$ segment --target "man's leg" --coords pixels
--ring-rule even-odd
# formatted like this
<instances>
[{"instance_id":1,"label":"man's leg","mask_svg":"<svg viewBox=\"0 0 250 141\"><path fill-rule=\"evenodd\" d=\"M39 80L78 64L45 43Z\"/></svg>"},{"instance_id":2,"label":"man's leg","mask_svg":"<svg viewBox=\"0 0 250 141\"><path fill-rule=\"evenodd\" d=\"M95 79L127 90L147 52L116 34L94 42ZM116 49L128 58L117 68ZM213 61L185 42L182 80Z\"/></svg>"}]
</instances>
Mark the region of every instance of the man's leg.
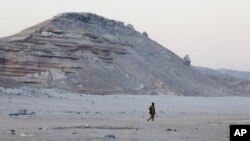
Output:
<instances>
[{"instance_id":1,"label":"man's leg","mask_svg":"<svg viewBox=\"0 0 250 141\"><path fill-rule=\"evenodd\" d=\"M152 115L152 121L154 121L155 115Z\"/></svg>"},{"instance_id":2,"label":"man's leg","mask_svg":"<svg viewBox=\"0 0 250 141\"><path fill-rule=\"evenodd\" d=\"M150 113L150 118L148 120L149 122L152 118L152 115Z\"/></svg>"},{"instance_id":3,"label":"man's leg","mask_svg":"<svg viewBox=\"0 0 250 141\"><path fill-rule=\"evenodd\" d=\"M150 118L151 119L148 119L153 121L154 119L153 120L154 117L151 113Z\"/></svg>"}]
</instances>

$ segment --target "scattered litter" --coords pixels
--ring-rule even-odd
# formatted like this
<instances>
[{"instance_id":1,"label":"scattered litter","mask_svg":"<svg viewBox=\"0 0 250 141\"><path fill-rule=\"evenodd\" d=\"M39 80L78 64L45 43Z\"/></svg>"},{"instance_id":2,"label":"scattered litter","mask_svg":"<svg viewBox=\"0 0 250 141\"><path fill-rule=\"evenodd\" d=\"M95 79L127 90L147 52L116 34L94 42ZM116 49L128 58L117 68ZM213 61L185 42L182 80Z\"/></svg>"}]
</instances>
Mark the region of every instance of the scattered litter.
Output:
<instances>
[{"instance_id":1,"label":"scattered litter","mask_svg":"<svg viewBox=\"0 0 250 141\"><path fill-rule=\"evenodd\" d=\"M15 130L11 130L11 134L14 135L15 135Z\"/></svg>"},{"instance_id":2,"label":"scattered litter","mask_svg":"<svg viewBox=\"0 0 250 141\"><path fill-rule=\"evenodd\" d=\"M27 116L25 115L29 116L33 116L32 115L36 113L34 112L28 112L28 110L26 109L19 109L18 112L10 113L9 112L9 116L10 116L14 118L18 117L19 116Z\"/></svg>"},{"instance_id":3,"label":"scattered litter","mask_svg":"<svg viewBox=\"0 0 250 141\"><path fill-rule=\"evenodd\" d=\"M176 129L172 129L169 128L165 130L168 131L176 131L174 132L178 131Z\"/></svg>"},{"instance_id":4,"label":"scattered litter","mask_svg":"<svg viewBox=\"0 0 250 141\"><path fill-rule=\"evenodd\" d=\"M55 127L51 129L57 130L62 129L60 130L65 129L100 129L115 130L128 130L135 129L135 130L138 128L128 127L119 127L105 126L92 126L87 125L83 126L73 126L59 127Z\"/></svg>"},{"instance_id":5,"label":"scattered litter","mask_svg":"<svg viewBox=\"0 0 250 141\"><path fill-rule=\"evenodd\" d=\"M36 136L34 134L30 133L31 134L25 133L20 133L20 136L25 137L31 137Z\"/></svg>"},{"instance_id":6,"label":"scattered litter","mask_svg":"<svg viewBox=\"0 0 250 141\"><path fill-rule=\"evenodd\" d=\"M63 111L61 112L72 114L82 114L80 112L76 111Z\"/></svg>"},{"instance_id":7,"label":"scattered litter","mask_svg":"<svg viewBox=\"0 0 250 141\"><path fill-rule=\"evenodd\" d=\"M104 138L107 138L116 139L116 136L114 135L108 134L110 135L105 135Z\"/></svg>"}]
</instances>

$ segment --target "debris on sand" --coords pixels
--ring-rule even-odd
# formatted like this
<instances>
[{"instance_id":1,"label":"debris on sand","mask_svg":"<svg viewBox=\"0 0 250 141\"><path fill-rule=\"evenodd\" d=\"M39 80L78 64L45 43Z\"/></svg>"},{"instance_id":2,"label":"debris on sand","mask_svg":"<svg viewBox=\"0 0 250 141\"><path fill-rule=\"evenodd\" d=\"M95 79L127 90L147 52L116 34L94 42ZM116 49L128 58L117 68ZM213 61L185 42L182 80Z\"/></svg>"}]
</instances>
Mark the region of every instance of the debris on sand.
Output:
<instances>
[{"instance_id":1,"label":"debris on sand","mask_svg":"<svg viewBox=\"0 0 250 141\"><path fill-rule=\"evenodd\" d=\"M91 126L87 125L89 126L75 126L61 127L57 127L51 128L56 130L59 129L103 129L118 130L129 130L133 129L137 130L139 128L129 127L119 127L105 126Z\"/></svg>"},{"instance_id":2,"label":"debris on sand","mask_svg":"<svg viewBox=\"0 0 250 141\"><path fill-rule=\"evenodd\" d=\"M109 139L116 139L116 136L114 135L108 134L110 135L105 135L104 138Z\"/></svg>"},{"instance_id":3,"label":"debris on sand","mask_svg":"<svg viewBox=\"0 0 250 141\"><path fill-rule=\"evenodd\" d=\"M26 109L19 109L18 112L9 113L9 117L10 116L14 118L18 116L25 116L26 115L31 116L36 113L34 112L28 112L28 110Z\"/></svg>"},{"instance_id":4,"label":"debris on sand","mask_svg":"<svg viewBox=\"0 0 250 141\"><path fill-rule=\"evenodd\" d=\"M15 130L11 130L11 134L14 135L15 135Z\"/></svg>"},{"instance_id":5,"label":"debris on sand","mask_svg":"<svg viewBox=\"0 0 250 141\"><path fill-rule=\"evenodd\" d=\"M176 131L174 132L178 131L176 129L172 129L169 128L165 130L168 131Z\"/></svg>"},{"instance_id":6,"label":"debris on sand","mask_svg":"<svg viewBox=\"0 0 250 141\"><path fill-rule=\"evenodd\" d=\"M36 136L32 133L20 133L20 136L25 137L31 137Z\"/></svg>"},{"instance_id":7,"label":"debris on sand","mask_svg":"<svg viewBox=\"0 0 250 141\"><path fill-rule=\"evenodd\" d=\"M81 114L81 112L75 111L60 111L62 112L72 114L79 114L77 115Z\"/></svg>"}]
</instances>

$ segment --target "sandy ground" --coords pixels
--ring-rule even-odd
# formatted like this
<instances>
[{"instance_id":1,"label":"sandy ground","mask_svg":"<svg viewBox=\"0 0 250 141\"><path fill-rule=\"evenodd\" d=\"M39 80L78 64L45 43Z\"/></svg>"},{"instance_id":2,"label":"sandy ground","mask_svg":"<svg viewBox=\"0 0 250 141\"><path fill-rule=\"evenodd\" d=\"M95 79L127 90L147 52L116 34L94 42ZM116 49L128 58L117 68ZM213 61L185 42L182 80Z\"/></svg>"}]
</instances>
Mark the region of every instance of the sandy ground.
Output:
<instances>
[{"instance_id":1,"label":"sandy ground","mask_svg":"<svg viewBox=\"0 0 250 141\"><path fill-rule=\"evenodd\" d=\"M162 95L154 96L118 95L103 96L89 95L82 95L55 93L43 95L6 94L0 93L0 141L104 141L108 140L129 141L229 141L229 124L250 124L250 97L194 97L166 96ZM148 108L152 102L155 102L157 115L154 122L148 122ZM30 112L36 112L31 116L18 116L14 118L7 114L18 111L18 109L26 109ZM10 131L14 129L14 134Z\"/></svg>"}]
</instances>

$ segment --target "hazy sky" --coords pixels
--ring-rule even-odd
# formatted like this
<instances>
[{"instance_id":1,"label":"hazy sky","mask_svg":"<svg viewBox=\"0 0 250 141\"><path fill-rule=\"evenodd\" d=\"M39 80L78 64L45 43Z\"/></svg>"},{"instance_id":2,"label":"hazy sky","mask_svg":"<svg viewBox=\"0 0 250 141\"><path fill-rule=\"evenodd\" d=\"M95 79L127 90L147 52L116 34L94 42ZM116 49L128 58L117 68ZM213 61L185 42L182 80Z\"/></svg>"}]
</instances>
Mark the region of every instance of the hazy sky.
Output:
<instances>
[{"instance_id":1,"label":"hazy sky","mask_svg":"<svg viewBox=\"0 0 250 141\"><path fill-rule=\"evenodd\" d=\"M0 37L8 36L50 18L59 13L66 12L90 12L98 14L108 18L117 20L132 24L139 31L147 31L150 37L182 57L186 54L190 55L193 65L215 68L227 68L250 71L250 0L0 0Z\"/></svg>"}]
</instances>

